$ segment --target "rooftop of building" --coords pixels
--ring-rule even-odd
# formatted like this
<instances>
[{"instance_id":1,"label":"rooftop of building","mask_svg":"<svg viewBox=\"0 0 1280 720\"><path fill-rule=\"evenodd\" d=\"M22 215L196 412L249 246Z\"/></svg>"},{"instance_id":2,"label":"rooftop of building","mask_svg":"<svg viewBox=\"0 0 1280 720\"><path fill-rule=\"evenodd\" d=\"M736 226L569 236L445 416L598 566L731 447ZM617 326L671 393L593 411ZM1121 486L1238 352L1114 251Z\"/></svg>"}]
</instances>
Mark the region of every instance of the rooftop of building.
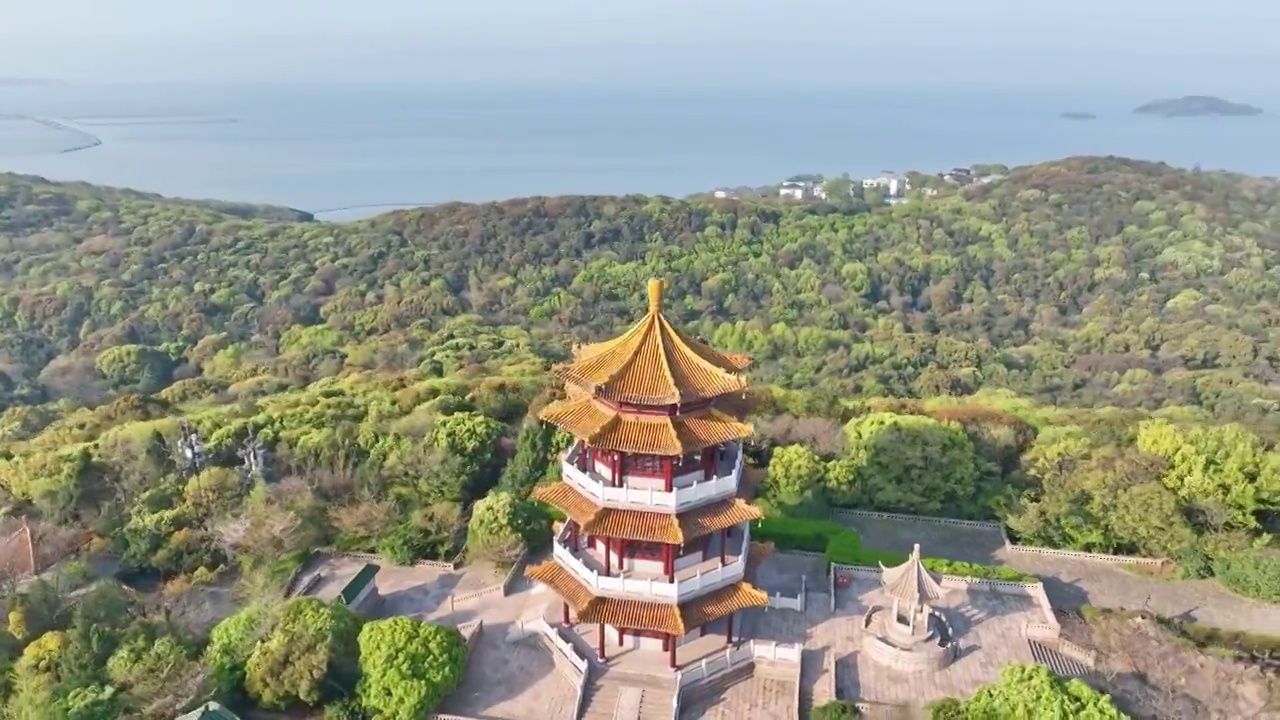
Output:
<instances>
[{"instance_id":1,"label":"rooftop of building","mask_svg":"<svg viewBox=\"0 0 1280 720\"><path fill-rule=\"evenodd\" d=\"M0 571L20 578L39 575L83 546L90 538L89 533L67 530L35 520L23 518L2 518L0 522Z\"/></svg>"},{"instance_id":2,"label":"rooftop of building","mask_svg":"<svg viewBox=\"0 0 1280 720\"><path fill-rule=\"evenodd\" d=\"M217 702L210 701L192 711L177 717L175 720L240 720L238 716Z\"/></svg>"},{"instance_id":3,"label":"rooftop of building","mask_svg":"<svg viewBox=\"0 0 1280 720\"><path fill-rule=\"evenodd\" d=\"M649 307L644 317L625 333L612 340L576 347L574 360L555 369L559 378L604 400L642 406L664 406L698 402L747 390L747 383L741 373L750 365L750 358L745 355L718 352L708 345L681 332L669 323L662 313L663 282L653 278L648 285Z\"/></svg>"}]
</instances>

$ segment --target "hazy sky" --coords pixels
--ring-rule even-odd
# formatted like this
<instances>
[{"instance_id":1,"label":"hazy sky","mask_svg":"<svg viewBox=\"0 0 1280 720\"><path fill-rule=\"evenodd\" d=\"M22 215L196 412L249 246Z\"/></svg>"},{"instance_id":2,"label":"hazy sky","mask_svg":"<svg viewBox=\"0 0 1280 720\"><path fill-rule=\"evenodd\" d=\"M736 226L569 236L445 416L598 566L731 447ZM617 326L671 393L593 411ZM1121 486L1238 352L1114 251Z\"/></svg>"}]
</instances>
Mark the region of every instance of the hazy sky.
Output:
<instances>
[{"instance_id":1,"label":"hazy sky","mask_svg":"<svg viewBox=\"0 0 1280 720\"><path fill-rule=\"evenodd\" d=\"M904 2L860 0L330 0L13 0L0 13L0 75L86 80L310 81L327 79L444 82L556 80L587 83L647 81L687 85L774 83L819 85L882 82L992 83L1162 88L1192 92L1278 92L1280 0L908 0Z\"/></svg>"}]
</instances>

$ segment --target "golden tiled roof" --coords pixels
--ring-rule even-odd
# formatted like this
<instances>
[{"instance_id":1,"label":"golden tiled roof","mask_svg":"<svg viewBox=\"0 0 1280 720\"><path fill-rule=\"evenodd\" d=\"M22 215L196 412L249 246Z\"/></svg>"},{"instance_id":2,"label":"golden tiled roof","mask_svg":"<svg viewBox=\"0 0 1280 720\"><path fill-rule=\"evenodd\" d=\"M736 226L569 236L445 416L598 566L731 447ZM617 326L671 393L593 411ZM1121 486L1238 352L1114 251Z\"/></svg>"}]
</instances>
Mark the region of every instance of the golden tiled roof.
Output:
<instances>
[{"instance_id":1,"label":"golden tiled roof","mask_svg":"<svg viewBox=\"0 0 1280 720\"><path fill-rule=\"evenodd\" d=\"M572 608L579 622L602 623L619 628L659 632L682 636L692 629L745 609L767 605L767 595L748 583L740 582L720 589L679 606L658 602L591 596L591 592L567 571L549 561L527 569L526 574L531 578L545 584L562 597Z\"/></svg>"},{"instance_id":2,"label":"golden tiled roof","mask_svg":"<svg viewBox=\"0 0 1280 720\"><path fill-rule=\"evenodd\" d=\"M732 498L695 509L679 516L681 530L686 542L749 521L758 521L763 517L760 509L738 498Z\"/></svg>"},{"instance_id":3,"label":"golden tiled roof","mask_svg":"<svg viewBox=\"0 0 1280 720\"><path fill-rule=\"evenodd\" d=\"M683 636L686 631L681 615L681 609L675 605L644 601L601 597L596 599L577 615L579 622L600 623L627 629L651 631Z\"/></svg>"},{"instance_id":4,"label":"golden tiled roof","mask_svg":"<svg viewBox=\"0 0 1280 720\"><path fill-rule=\"evenodd\" d=\"M635 454L679 456L750 436L752 428L715 407L709 407L677 416L649 416L617 411L597 399L580 397L549 404L540 414L541 418L595 447Z\"/></svg>"},{"instance_id":5,"label":"golden tiled roof","mask_svg":"<svg viewBox=\"0 0 1280 720\"><path fill-rule=\"evenodd\" d=\"M732 498L709 504L681 514L600 507L565 481L536 487L532 494L534 498L555 507L579 525L584 533L597 536L667 544L683 544L717 531L762 518L762 511L739 498Z\"/></svg>"},{"instance_id":6,"label":"golden tiled roof","mask_svg":"<svg viewBox=\"0 0 1280 720\"><path fill-rule=\"evenodd\" d=\"M595 597L589 588L580 581L568 570L553 560L548 560L525 569L526 576L549 587L561 597L578 613L588 606Z\"/></svg>"},{"instance_id":7,"label":"golden tiled roof","mask_svg":"<svg viewBox=\"0 0 1280 720\"><path fill-rule=\"evenodd\" d=\"M542 485L535 487L531 493L532 497L548 504L557 509L580 526L584 527L593 520L602 508L566 482L561 481Z\"/></svg>"},{"instance_id":8,"label":"golden tiled roof","mask_svg":"<svg viewBox=\"0 0 1280 720\"><path fill-rule=\"evenodd\" d=\"M739 611L754 607L767 606L768 595L746 582L739 582L697 598L690 602L680 606L683 626L689 628L697 627Z\"/></svg>"},{"instance_id":9,"label":"golden tiled roof","mask_svg":"<svg viewBox=\"0 0 1280 720\"><path fill-rule=\"evenodd\" d=\"M567 382L589 390L600 397L621 402L644 405L669 405L713 398L725 394L745 391L747 383L740 373L749 365L750 359L744 355L720 353L701 341L686 336L671 325L661 313L662 283L658 280L649 280L649 311L641 320L624 334L612 340L578 347L573 361L556 369L557 375Z\"/></svg>"}]
</instances>

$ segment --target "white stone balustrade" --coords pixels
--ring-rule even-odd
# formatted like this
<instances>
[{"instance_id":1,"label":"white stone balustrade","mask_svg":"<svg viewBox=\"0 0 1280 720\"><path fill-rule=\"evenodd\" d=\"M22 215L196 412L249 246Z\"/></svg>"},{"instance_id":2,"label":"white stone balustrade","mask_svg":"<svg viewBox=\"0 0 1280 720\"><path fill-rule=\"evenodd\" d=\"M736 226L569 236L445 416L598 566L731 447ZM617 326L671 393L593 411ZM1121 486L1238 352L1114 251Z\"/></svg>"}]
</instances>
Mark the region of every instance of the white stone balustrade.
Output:
<instances>
[{"instance_id":1,"label":"white stone balustrade","mask_svg":"<svg viewBox=\"0 0 1280 720\"><path fill-rule=\"evenodd\" d=\"M589 567L567 543L567 524L558 534L553 545L553 558L599 595L648 600L672 603L679 603L744 579L750 532L750 524L746 523L741 553L722 566L706 571L697 571L694 575L668 583L665 576L656 578L614 577L604 575Z\"/></svg>"},{"instance_id":2,"label":"white stone balustrade","mask_svg":"<svg viewBox=\"0 0 1280 720\"><path fill-rule=\"evenodd\" d=\"M740 446L734 446L735 462L729 474L715 476L709 480L695 483L686 487L678 487L669 492L659 490L608 486L600 476L580 470L573 460L582 449L579 443L571 447L562 460L562 476L564 480L603 506L627 509L642 509L680 512L707 503L732 497L737 493L743 465L743 453Z\"/></svg>"}]
</instances>

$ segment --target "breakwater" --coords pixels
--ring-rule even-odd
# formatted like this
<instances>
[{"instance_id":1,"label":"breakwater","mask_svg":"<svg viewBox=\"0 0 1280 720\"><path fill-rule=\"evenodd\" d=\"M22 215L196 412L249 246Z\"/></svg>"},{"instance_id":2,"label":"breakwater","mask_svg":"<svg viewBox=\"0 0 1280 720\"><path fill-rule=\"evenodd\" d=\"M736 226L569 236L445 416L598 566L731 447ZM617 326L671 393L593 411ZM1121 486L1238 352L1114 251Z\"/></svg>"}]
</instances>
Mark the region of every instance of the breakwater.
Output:
<instances>
[{"instance_id":1,"label":"breakwater","mask_svg":"<svg viewBox=\"0 0 1280 720\"><path fill-rule=\"evenodd\" d=\"M24 115L11 115L0 115L0 120L14 120L32 122L46 127L57 132L69 134L75 139L72 144L59 150L58 153L63 154L87 150L102 145L102 140L98 136L67 124L53 119Z\"/></svg>"}]
</instances>

